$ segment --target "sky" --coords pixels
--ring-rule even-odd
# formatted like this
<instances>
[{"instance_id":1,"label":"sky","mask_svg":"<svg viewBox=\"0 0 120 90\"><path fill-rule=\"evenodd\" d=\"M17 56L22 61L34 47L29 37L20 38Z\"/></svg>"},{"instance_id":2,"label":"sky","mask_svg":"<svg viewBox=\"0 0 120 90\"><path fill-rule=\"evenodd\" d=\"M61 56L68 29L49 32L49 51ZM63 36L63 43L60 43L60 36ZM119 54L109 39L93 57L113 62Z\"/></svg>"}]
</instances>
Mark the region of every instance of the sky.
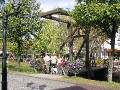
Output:
<instances>
[{"instance_id":1,"label":"sky","mask_svg":"<svg viewBox=\"0 0 120 90\"><path fill-rule=\"evenodd\" d=\"M41 10L43 11L47 11L57 8L63 8L67 10L70 10L74 8L75 4L75 0L38 0L36 1L40 3Z\"/></svg>"}]
</instances>

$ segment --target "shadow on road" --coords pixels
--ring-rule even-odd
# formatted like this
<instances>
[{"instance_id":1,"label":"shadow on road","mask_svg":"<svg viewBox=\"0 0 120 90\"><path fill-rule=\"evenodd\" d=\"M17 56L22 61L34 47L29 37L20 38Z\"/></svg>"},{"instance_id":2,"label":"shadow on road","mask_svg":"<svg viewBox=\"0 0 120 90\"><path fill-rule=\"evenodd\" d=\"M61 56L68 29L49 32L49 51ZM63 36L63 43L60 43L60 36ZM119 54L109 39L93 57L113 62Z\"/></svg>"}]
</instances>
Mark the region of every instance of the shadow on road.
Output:
<instances>
[{"instance_id":1,"label":"shadow on road","mask_svg":"<svg viewBox=\"0 0 120 90\"><path fill-rule=\"evenodd\" d=\"M46 86L47 85L38 85L32 82L28 83L27 82L27 87L31 88L31 90L44 90Z\"/></svg>"},{"instance_id":2,"label":"shadow on road","mask_svg":"<svg viewBox=\"0 0 120 90\"><path fill-rule=\"evenodd\" d=\"M83 88L79 86L73 86L64 88L54 89L56 90L89 90L84 88Z\"/></svg>"},{"instance_id":3,"label":"shadow on road","mask_svg":"<svg viewBox=\"0 0 120 90\"><path fill-rule=\"evenodd\" d=\"M41 85L40 87L39 85L39 90L44 90L46 86L47 85Z\"/></svg>"}]
</instances>

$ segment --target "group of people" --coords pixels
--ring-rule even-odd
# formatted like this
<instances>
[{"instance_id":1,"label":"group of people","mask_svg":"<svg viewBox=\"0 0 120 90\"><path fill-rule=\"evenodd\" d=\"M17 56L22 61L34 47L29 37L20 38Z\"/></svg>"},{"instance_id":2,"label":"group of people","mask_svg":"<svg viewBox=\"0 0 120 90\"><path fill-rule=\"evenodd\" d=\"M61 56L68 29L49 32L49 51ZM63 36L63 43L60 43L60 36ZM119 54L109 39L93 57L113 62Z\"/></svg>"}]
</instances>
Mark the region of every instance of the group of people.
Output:
<instances>
[{"instance_id":1,"label":"group of people","mask_svg":"<svg viewBox=\"0 0 120 90\"><path fill-rule=\"evenodd\" d=\"M45 63L44 64L44 69L45 73L46 73L50 74L48 73L55 74L64 74L65 72L64 73L65 60L63 56L54 54L52 55L50 55L46 54L43 59Z\"/></svg>"}]
</instances>

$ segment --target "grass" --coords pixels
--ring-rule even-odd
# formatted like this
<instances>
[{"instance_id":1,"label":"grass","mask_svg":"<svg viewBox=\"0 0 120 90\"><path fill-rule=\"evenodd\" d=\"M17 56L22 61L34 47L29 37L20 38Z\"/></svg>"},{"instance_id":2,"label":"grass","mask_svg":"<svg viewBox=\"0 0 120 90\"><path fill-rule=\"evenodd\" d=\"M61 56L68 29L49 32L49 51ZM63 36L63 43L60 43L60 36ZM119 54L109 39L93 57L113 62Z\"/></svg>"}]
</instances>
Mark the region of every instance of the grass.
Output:
<instances>
[{"instance_id":1,"label":"grass","mask_svg":"<svg viewBox=\"0 0 120 90\"><path fill-rule=\"evenodd\" d=\"M71 81L78 84L88 84L93 85L100 86L108 88L120 89L120 83L112 82L110 83L106 81L100 81L87 79L80 77L74 77L76 76L70 77L67 76L63 78L66 80Z\"/></svg>"},{"instance_id":2,"label":"grass","mask_svg":"<svg viewBox=\"0 0 120 90\"><path fill-rule=\"evenodd\" d=\"M14 71L28 73L32 73L30 74L34 73L37 73L37 71L28 64L24 62L21 62L20 67L17 66L19 65L15 62L9 62L7 66L8 66L8 70L10 71ZM2 65L0 63L0 68L2 68Z\"/></svg>"}]
</instances>

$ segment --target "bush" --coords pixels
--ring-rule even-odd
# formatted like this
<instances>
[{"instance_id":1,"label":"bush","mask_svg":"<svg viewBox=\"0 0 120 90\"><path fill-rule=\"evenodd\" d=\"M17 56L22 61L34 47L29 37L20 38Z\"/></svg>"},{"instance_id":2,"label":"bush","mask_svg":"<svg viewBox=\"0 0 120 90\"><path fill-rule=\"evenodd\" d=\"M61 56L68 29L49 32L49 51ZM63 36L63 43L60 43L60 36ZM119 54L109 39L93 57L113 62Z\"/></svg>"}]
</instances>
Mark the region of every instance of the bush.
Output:
<instances>
[{"instance_id":1,"label":"bush","mask_svg":"<svg viewBox=\"0 0 120 90\"><path fill-rule=\"evenodd\" d=\"M30 66L36 70L37 72L41 72L43 69L43 67L44 63L42 59L37 59L35 60L30 60L29 62Z\"/></svg>"},{"instance_id":2,"label":"bush","mask_svg":"<svg viewBox=\"0 0 120 90\"><path fill-rule=\"evenodd\" d=\"M75 75L79 74L81 69L86 65L83 64L85 63L80 60L70 61L69 60L66 62L65 69L67 70L64 70L68 72L66 73L70 76L71 75Z\"/></svg>"}]
</instances>

